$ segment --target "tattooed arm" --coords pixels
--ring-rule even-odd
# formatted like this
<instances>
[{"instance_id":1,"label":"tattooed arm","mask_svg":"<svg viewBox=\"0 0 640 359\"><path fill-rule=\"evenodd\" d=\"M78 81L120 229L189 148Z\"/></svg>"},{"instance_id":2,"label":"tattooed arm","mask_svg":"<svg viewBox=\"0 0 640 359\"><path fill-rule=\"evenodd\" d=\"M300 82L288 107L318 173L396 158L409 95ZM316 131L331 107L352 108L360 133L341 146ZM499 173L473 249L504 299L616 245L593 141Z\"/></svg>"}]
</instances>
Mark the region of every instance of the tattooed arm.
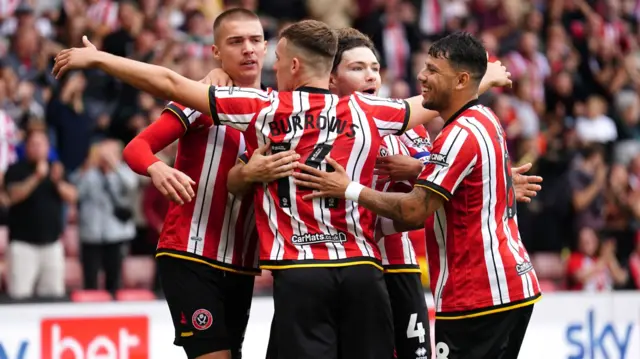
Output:
<instances>
[{"instance_id":1,"label":"tattooed arm","mask_svg":"<svg viewBox=\"0 0 640 359\"><path fill-rule=\"evenodd\" d=\"M442 206L445 198L424 187L416 187L409 193L385 193L364 187L359 193L356 203L380 216L394 220L397 231L402 228L413 229L422 227L426 219ZM328 156L325 161L334 168L334 172L326 172L298 163L298 169L305 172L294 172L295 181L296 185L314 189L314 192L302 197L306 200L325 197L336 198L347 198L348 188L352 183L341 165Z\"/></svg>"}]
</instances>

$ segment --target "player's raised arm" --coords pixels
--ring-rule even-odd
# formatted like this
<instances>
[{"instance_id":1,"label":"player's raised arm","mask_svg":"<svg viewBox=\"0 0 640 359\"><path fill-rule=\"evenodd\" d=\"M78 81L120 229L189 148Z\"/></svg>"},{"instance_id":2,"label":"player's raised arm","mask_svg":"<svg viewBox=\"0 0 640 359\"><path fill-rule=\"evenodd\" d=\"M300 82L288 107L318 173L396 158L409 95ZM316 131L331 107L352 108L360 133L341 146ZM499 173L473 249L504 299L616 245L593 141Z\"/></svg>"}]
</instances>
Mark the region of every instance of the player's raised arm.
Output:
<instances>
[{"instance_id":1,"label":"player's raised arm","mask_svg":"<svg viewBox=\"0 0 640 359\"><path fill-rule=\"evenodd\" d=\"M479 85L478 94L479 96L493 87L497 87L512 86L511 73L507 71L506 67L502 65L500 61L490 62L487 65L487 70ZM439 116L438 112L424 108L423 103L423 97L419 95L406 99L410 108L410 115L407 129L411 129L419 125L423 125L428 123Z\"/></svg>"},{"instance_id":2,"label":"player's raised arm","mask_svg":"<svg viewBox=\"0 0 640 359\"><path fill-rule=\"evenodd\" d=\"M209 100L209 85L188 79L166 68L128 59L97 50L84 35L83 39L84 48L72 48L61 51L56 57L53 72L57 79L67 72L75 69L98 68L112 76L117 78L137 88L160 98L177 101L184 105L195 109L203 113L210 113Z\"/></svg>"}]
</instances>

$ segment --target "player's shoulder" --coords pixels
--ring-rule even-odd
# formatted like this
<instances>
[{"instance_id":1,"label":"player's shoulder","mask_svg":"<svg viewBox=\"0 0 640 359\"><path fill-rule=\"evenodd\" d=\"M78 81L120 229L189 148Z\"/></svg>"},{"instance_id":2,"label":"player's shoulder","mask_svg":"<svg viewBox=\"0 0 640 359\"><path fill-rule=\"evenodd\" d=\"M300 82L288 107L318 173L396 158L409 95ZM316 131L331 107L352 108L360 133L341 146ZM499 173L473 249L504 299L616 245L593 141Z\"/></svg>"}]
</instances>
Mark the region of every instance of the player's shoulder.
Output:
<instances>
[{"instance_id":1,"label":"player's shoulder","mask_svg":"<svg viewBox=\"0 0 640 359\"><path fill-rule=\"evenodd\" d=\"M387 106L391 105L400 106L404 106L407 101L400 99L388 98L380 97L375 95L359 92L354 92L351 97L355 98L368 105L377 106Z\"/></svg>"},{"instance_id":2,"label":"player's shoulder","mask_svg":"<svg viewBox=\"0 0 640 359\"><path fill-rule=\"evenodd\" d=\"M266 101L277 95L277 91L269 87L259 88L260 89L243 87L233 86L215 86L215 92L216 96L241 97L260 99Z\"/></svg>"}]
</instances>

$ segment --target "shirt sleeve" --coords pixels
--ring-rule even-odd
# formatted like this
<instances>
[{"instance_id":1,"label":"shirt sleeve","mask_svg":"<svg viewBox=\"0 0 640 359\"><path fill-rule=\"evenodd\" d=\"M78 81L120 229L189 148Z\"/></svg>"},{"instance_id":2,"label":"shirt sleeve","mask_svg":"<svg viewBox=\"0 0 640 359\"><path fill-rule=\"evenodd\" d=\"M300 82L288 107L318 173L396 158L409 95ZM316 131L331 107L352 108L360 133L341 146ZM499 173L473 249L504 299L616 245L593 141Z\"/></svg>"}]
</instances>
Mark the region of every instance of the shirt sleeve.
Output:
<instances>
[{"instance_id":1,"label":"shirt sleeve","mask_svg":"<svg viewBox=\"0 0 640 359\"><path fill-rule=\"evenodd\" d=\"M241 131L245 131L254 120L261 110L270 105L277 96L277 92L273 91L269 92L255 89L234 87L222 87L210 86L209 91L209 101L211 116L215 125L226 125Z\"/></svg>"},{"instance_id":2,"label":"shirt sleeve","mask_svg":"<svg viewBox=\"0 0 640 359\"><path fill-rule=\"evenodd\" d=\"M452 129L445 129L436 140L429 158L429 162L425 166L422 172L416 181L415 186L425 187L437 193L442 196L447 200L451 198L462 181L472 172L477 160L478 146L474 136L470 136L468 131L458 126L452 125Z\"/></svg>"},{"instance_id":3,"label":"shirt sleeve","mask_svg":"<svg viewBox=\"0 0 640 359\"><path fill-rule=\"evenodd\" d=\"M163 114L167 113L171 113L174 117L178 119L182 125L185 131L192 128L206 127L210 127L214 124L212 118L203 114L195 109L189 108L175 102L169 102L163 111Z\"/></svg>"},{"instance_id":4,"label":"shirt sleeve","mask_svg":"<svg viewBox=\"0 0 640 359\"><path fill-rule=\"evenodd\" d=\"M406 100L388 99L360 93L354 93L354 97L365 114L369 115L382 138L387 135L400 135L404 133L408 125L410 116L410 106Z\"/></svg>"},{"instance_id":5,"label":"shirt sleeve","mask_svg":"<svg viewBox=\"0 0 640 359\"><path fill-rule=\"evenodd\" d=\"M423 126L417 126L416 128L408 130L402 135L397 137L403 143L412 157L420 160L424 163L428 162L432 145L430 141L429 134Z\"/></svg>"}]
</instances>

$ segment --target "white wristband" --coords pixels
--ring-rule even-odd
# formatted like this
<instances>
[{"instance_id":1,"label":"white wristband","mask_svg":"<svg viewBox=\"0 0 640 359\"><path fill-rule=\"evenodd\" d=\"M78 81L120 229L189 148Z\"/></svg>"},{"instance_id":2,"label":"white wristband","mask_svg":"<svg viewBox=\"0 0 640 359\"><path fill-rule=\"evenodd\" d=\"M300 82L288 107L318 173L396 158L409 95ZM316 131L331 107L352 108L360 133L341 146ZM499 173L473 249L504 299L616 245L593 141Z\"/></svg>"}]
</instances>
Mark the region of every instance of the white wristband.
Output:
<instances>
[{"instance_id":1,"label":"white wristband","mask_svg":"<svg viewBox=\"0 0 640 359\"><path fill-rule=\"evenodd\" d=\"M345 199L350 200L356 202L358 202L359 196L361 192L365 187L361 184L356 182L351 182L348 186L345 192Z\"/></svg>"}]
</instances>

